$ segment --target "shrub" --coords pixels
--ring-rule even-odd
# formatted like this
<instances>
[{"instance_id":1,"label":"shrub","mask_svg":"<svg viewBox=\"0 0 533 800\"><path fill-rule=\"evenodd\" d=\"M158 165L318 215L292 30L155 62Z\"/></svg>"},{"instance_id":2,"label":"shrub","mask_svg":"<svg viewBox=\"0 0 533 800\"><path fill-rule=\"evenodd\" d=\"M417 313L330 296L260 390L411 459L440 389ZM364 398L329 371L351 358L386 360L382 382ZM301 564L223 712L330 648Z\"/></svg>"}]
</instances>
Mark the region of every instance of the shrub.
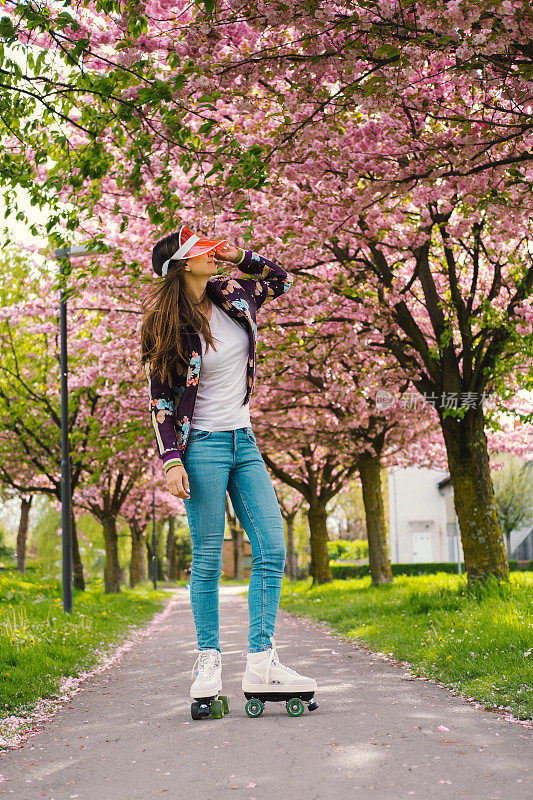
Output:
<instances>
[{"instance_id":1,"label":"shrub","mask_svg":"<svg viewBox=\"0 0 533 800\"><path fill-rule=\"evenodd\" d=\"M391 567L393 575L413 575L434 574L438 572L453 573L457 572L457 562L435 562L433 563L426 563L392 564ZM366 576L370 574L369 565L344 564L340 562L330 564L331 573L334 579L346 579ZM533 560L528 563L524 566L519 567L518 561L512 559L509 563L509 567L511 571L524 570L533 570ZM464 573L465 567L464 562L462 565L462 570Z\"/></svg>"},{"instance_id":2,"label":"shrub","mask_svg":"<svg viewBox=\"0 0 533 800\"><path fill-rule=\"evenodd\" d=\"M349 540L337 539L328 541L327 546L328 555L331 560L338 561L357 561L368 557L368 540Z\"/></svg>"}]
</instances>

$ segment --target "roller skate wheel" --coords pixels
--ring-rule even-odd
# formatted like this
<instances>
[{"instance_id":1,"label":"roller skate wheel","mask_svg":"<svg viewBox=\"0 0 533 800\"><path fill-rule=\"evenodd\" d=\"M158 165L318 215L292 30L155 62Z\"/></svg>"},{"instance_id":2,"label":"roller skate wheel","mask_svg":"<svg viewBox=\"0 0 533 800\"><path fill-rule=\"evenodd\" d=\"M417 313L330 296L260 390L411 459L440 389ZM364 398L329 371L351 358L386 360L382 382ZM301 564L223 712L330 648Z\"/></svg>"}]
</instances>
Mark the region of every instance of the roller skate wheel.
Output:
<instances>
[{"instance_id":1,"label":"roller skate wheel","mask_svg":"<svg viewBox=\"0 0 533 800\"><path fill-rule=\"evenodd\" d=\"M211 702L211 715L213 719L219 719L224 716L224 712L223 705L221 701L216 699Z\"/></svg>"},{"instance_id":2,"label":"roller skate wheel","mask_svg":"<svg viewBox=\"0 0 533 800\"><path fill-rule=\"evenodd\" d=\"M298 717L302 715L304 711L304 705L303 701L299 698L290 698L286 703L286 709L288 714L293 717Z\"/></svg>"},{"instance_id":3,"label":"roller skate wheel","mask_svg":"<svg viewBox=\"0 0 533 800\"><path fill-rule=\"evenodd\" d=\"M261 716L264 710L264 704L261 700L257 699L250 699L246 704L245 708L246 714L250 717L255 718Z\"/></svg>"},{"instance_id":4,"label":"roller skate wheel","mask_svg":"<svg viewBox=\"0 0 533 800\"><path fill-rule=\"evenodd\" d=\"M198 701L194 701L191 705L191 715L193 720L200 720L209 715L209 707L204 703L199 703Z\"/></svg>"},{"instance_id":5,"label":"roller skate wheel","mask_svg":"<svg viewBox=\"0 0 533 800\"><path fill-rule=\"evenodd\" d=\"M224 695L220 695L219 698L223 705L223 708L224 714L228 714L230 710L229 698L228 697Z\"/></svg>"}]
</instances>

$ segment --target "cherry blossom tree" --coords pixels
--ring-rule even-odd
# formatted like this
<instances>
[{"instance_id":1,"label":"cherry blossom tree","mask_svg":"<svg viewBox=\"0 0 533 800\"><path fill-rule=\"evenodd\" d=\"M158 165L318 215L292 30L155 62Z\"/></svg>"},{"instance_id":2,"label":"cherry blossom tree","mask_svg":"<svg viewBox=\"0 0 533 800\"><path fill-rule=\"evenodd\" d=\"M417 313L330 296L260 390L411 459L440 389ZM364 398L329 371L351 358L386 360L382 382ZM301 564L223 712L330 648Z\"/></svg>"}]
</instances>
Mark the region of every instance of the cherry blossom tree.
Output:
<instances>
[{"instance_id":1,"label":"cherry blossom tree","mask_svg":"<svg viewBox=\"0 0 533 800\"><path fill-rule=\"evenodd\" d=\"M287 553L286 562L286 574L290 580L296 580L298 576L298 554L295 546L294 531L295 518L298 512L302 509L304 502L303 496L298 492L285 485L281 480L274 479L273 483L281 513L286 525Z\"/></svg>"},{"instance_id":2,"label":"cherry blossom tree","mask_svg":"<svg viewBox=\"0 0 533 800\"><path fill-rule=\"evenodd\" d=\"M105 588L108 592L119 591L120 577L117 520L121 513L131 520L133 575L139 574L140 547L146 522L139 513L139 507L149 507L153 481L145 476L157 451L148 418L144 381L140 384L137 366L137 350L131 346L131 320L140 325L141 315L127 302L128 284L126 277L116 279L110 296L108 275L103 267L90 289L76 286L76 275L70 275L74 291L68 304L69 396L69 427L71 482L74 508L88 511L102 523L106 553ZM3 422L0 438L2 482L20 492L42 492L61 503L61 423L59 403L59 329L57 316L57 296L50 278L44 275L35 286L26 285L27 292L23 299L16 296L0 308L0 316L3 358L0 368L0 413ZM75 586L85 588L73 510L73 553ZM158 467L157 478L158 493L165 486L165 496L159 498L160 509L182 510L182 504L168 494L164 477Z\"/></svg>"},{"instance_id":3,"label":"cherry blossom tree","mask_svg":"<svg viewBox=\"0 0 533 800\"><path fill-rule=\"evenodd\" d=\"M30 298L0 307L2 361L0 365L0 415L2 422L0 433L0 478L3 484L22 494L42 493L52 498L61 498L60 410L57 401L59 378L57 355L53 339L53 323L43 323L42 317L45 312L45 301ZM78 429L78 441L83 442L88 433L97 403L94 396L81 397L81 393L72 392L71 412L74 425L78 418L82 407L86 408L85 418ZM81 590L85 586L76 530L74 513L72 518L74 585ZM71 487L74 494L82 479L82 471L78 464L71 462ZM36 331L30 323L32 302L35 316L39 318Z\"/></svg>"},{"instance_id":4,"label":"cherry blossom tree","mask_svg":"<svg viewBox=\"0 0 533 800\"><path fill-rule=\"evenodd\" d=\"M458 202L452 210L440 213L436 205L429 205L425 223L421 213L419 227L412 231L412 244L395 242L397 229L384 228L383 223L369 235L368 218L359 217L357 246L344 249L339 242L332 242L332 250L347 272L348 282L356 286L363 275L376 287L373 297L379 319L370 314L371 324L378 332L373 345L378 352L385 347L408 373L418 372L412 383L419 393L435 402L445 442L469 578L480 577L492 571L502 577L508 572L495 512L489 470L483 401L488 391L497 391L497 375L523 377L519 365L531 364L531 310L530 297L533 279L527 238L518 235L509 241L509 225L490 223L483 212L462 211ZM342 287L339 293L360 304L359 290Z\"/></svg>"},{"instance_id":5,"label":"cherry blossom tree","mask_svg":"<svg viewBox=\"0 0 533 800\"><path fill-rule=\"evenodd\" d=\"M79 489L76 499L77 506L92 514L102 524L106 554L105 574L105 592L119 592L121 569L118 556L118 521L122 517L129 525L131 536L130 586L135 586L146 578L146 562L144 548L146 541L146 532L152 520L152 492L154 488L151 473L136 446L132 451L115 452L109 462L97 473L89 476ZM161 479L155 488L157 513L160 519L181 510L184 503L168 493Z\"/></svg>"},{"instance_id":6,"label":"cherry blossom tree","mask_svg":"<svg viewBox=\"0 0 533 800\"><path fill-rule=\"evenodd\" d=\"M382 466L393 463L445 466L444 448L431 408L413 418L400 404L391 411L376 404L376 395L389 389L402 389L402 373L391 356L376 357L368 348L368 343L355 316L350 317L351 306L347 300L332 304L328 286L319 284L292 301L290 319L276 315L265 337L254 428L258 431L264 460L276 476L301 492L309 504L312 576L319 583L330 579L327 552L326 506L354 472L358 472L362 483L372 580L376 586L392 580L380 477ZM335 471L341 472L343 482L335 482ZM318 492L316 474L320 474L323 484ZM339 466L343 462L350 465L344 473ZM285 438L285 448L276 442ZM409 384L404 378L403 389Z\"/></svg>"},{"instance_id":7,"label":"cherry blossom tree","mask_svg":"<svg viewBox=\"0 0 533 800\"><path fill-rule=\"evenodd\" d=\"M177 159L190 177L190 192L201 191L215 178L229 190L260 188L304 133L313 139L315 126L358 108L378 119L399 109L414 121L422 116L426 123L414 151L410 139L392 138L395 147L372 153L372 161L382 160L383 193L391 183L409 186L430 179L481 174L512 167L512 180L528 190L531 141L529 70L531 66L531 14L526 0L486 3L476 0L439 3L434 0L331 3L271 0L248 7L237 1L199 3L109 2L104 6L85 0L73 7L69 4L9 3L2 21L2 36L11 47L4 51L2 94L6 111L2 119L9 138L9 183L23 183L36 202L51 201L61 190L77 201L66 215L71 230L102 196L104 178L114 184L115 212L127 227L129 214L122 206L122 194L144 199L152 224L160 224L180 206L173 179L173 161ZM254 124L234 126L235 115L260 122L263 136ZM145 193L147 177L159 180L158 194ZM57 210L49 230L56 226L62 213ZM240 214L250 211L243 197Z\"/></svg>"},{"instance_id":8,"label":"cherry blossom tree","mask_svg":"<svg viewBox=\"0 0 533 800\"><path fill-rule=\"evenodd\" d=\"M57 69L36 81L12 68L7 92L21 93L25 81L39 87L18 116L27 121L38 107L45 108L42 124L25 124L23 137L9 127L11 164L40 197L52 191L59 201L72 203L65 225L87 235L119 242L128 226L129 271L139 274L134 251L141 252L148 222L164 231L176 227L176 212L212 228L214 221L242 234L243 219L254 221L254 236L264 231L275 245L284 245L298 266L290 271L325 282L332 293L352 301L360 321L373 333L372 350L391 354L422 396L445 402L437 411L447 451L470 581L492 574L507 577L505 553L494 510L481 397L528 364L531 328L530 170L531 148L530 91L527 82L531 17L524 2L495 3L487 15L480 2L420 3L309 4L296 1L285 4L271 2L248 8L232 2L196 7L164 4L164 19L153 4L112 4L105 10L86 2L62 17L59 6L32 15L20 4L12 6L10 36L41 50L44 57L29 68L39 71L49 55L61 53ZM63 131L57 128L57 109L46 106L61 86ZM121 251L115 265L124 268Z\"/></svg>"}]
</instances>

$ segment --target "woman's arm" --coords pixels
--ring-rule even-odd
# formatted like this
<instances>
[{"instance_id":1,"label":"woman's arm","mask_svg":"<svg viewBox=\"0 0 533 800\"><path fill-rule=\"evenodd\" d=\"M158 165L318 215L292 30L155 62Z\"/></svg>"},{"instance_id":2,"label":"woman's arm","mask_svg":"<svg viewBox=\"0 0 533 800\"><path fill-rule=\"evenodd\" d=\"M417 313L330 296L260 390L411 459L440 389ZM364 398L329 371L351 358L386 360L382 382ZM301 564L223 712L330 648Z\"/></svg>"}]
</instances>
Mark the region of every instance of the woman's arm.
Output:
<instances>
[{"instance_id":1,"label":"woman's arm","mask_svg":"<svg viewBox=\"0 0 533 800\"><path fill-rule=\"evenodd\" d=\"M242 261L235 263L241 271L253 275L254 279L237 279L249 293L253 295L258 309L266 302L270 301L289 291L293 284L294 277L281 266L250 250L245 250Z\"/></svg>"},{"instance_id":2,"label":"woman's arm","mask_svg":"<svg viewBox=\"0 0 533 800\"><path fill-rule=\"evenodd\" d=\"M233 255L232 250L237 250L231 245L227 245L215 255L225 260L231 260L242 271L255 277L248 279L236 279L246 291L254 297L257 307L260 308L264 303L272 300L290 290L295 278L281 266L250 250L240 250L240 256L231 258L224 257L226 249Z\"/></svg>"},{"instance_id":3,"label":"woman's arm","mask_svg":"<svg viewBox=\"0 0 533 800\"><path fill-rule=\"evenodd\" d=\"M149 409L152 423L155 433L159 456L166 473L172 466L182 465L181 453L178 449L175 422L175 400L174 391L167 381L163 381L159 372L150 372L150 364L147 360L145 367L148 382L149 402Z\"/></svg>"}]
</instances>

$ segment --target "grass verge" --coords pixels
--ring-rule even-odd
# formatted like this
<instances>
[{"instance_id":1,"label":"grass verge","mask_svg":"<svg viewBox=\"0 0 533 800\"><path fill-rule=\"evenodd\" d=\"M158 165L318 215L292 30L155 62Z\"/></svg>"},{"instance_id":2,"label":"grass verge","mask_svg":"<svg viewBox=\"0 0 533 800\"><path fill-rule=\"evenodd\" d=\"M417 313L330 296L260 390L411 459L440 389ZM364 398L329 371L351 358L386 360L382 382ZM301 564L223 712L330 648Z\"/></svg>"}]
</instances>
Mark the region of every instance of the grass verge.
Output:
<instances>
[{"instance_id":1,"label":"grass verge","mask_svg":"<svg viewBox=\"0 0 533 800\"><path fill-rule=\"evenodd\" d=\"M533 715L533 625L532 602L533 574L512 572L508 585L492 581L470 593L466 589L466 576L438 573L424 576L397 576L392 584L377 588L371 586L370 577L336 581L311 588L309 580L283 584L281 605L286 611L315 620L326 621L342 635L412 665L414 674L435 679L452 689L475 699L487 707L510 710L517 719L531 719Z\"/></svg>"},{"instance_id":2,"label":"grass verge","mask_svg":"<svg viewBox=\"0 0 533 800\"><path fill-rule=\"evenodd\" d=\"M102 582L99 578L83 592L74 590L73 611L69 615L63 611L61 583L36 571L23 575L15 571L0 572L0 734L2 730L2 720L11 715L24 716L30 713L39 699L57 696L62 678L68 676L75 677L99 664L103 657L127 638L127 634L133 629L142 627L162 608L169 597L168 592L153 590L148 583L135 589L123 588L119 594L105 594Z\"/></svg>"}]
</instances>

